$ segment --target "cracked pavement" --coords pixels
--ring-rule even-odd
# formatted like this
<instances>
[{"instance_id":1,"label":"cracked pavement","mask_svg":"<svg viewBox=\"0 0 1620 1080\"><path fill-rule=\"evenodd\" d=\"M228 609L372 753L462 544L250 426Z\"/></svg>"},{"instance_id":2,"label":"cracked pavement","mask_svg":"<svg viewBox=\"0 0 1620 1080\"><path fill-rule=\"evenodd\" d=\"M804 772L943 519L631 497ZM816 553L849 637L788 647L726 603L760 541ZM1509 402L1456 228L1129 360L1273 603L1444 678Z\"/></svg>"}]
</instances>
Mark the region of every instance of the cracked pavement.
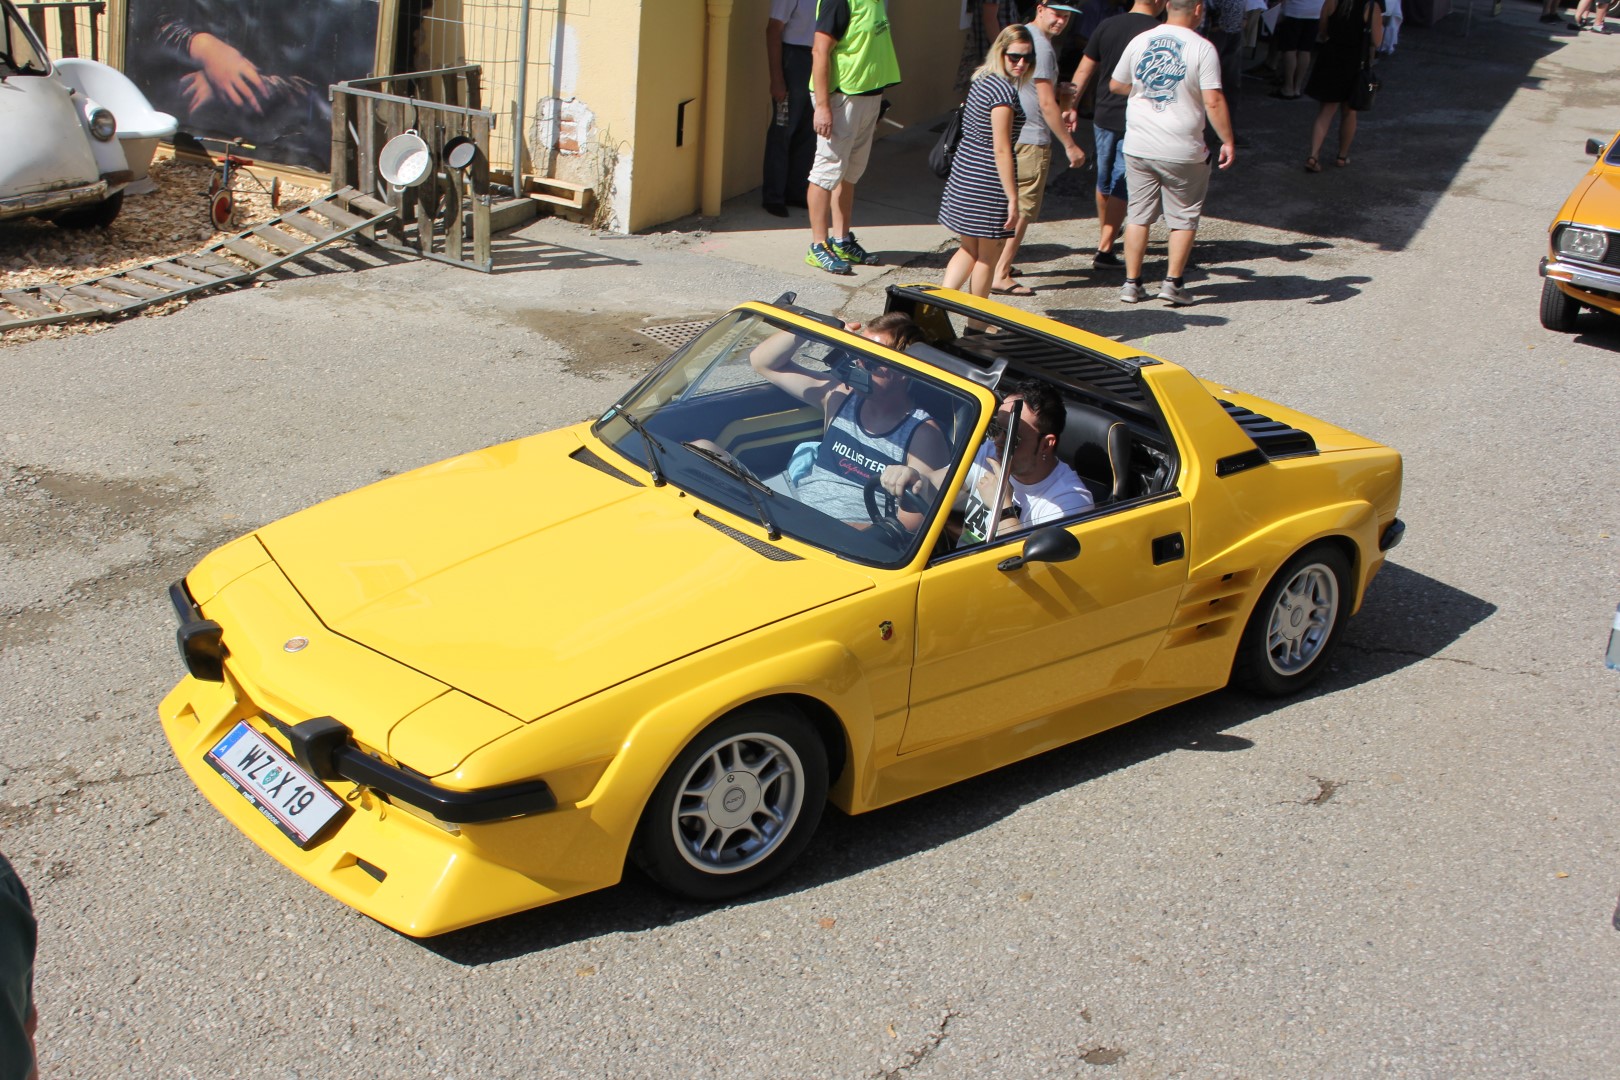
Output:
<instances>
[{"instance_id":1,"label":"cracked pavement","mask_svg":"<svg viewBox=\"0 0 1620 1080\"><path fill-rule=\"evenodd\" d=\"M1549 218L1584 169L1583 139L1611 131L1612 42L1540 28L1533 4L1510 0L1502 15L1406 31L1348 169L1301 172L1310 110L1245 90L1236 122L1254 144L1213 187L1188 309L1118 305L1116 281L1089 268L1094 229L1084 177L1059 177L1022 264L1037 308L1392 444L1405 453L1407 533L1316 691L1285 703L1217 693L1033 760L859 819L830 814L797 869L769 891L717 909L679 902L630 877L619 887L422 944L400 937L329 900L249 845L202 801L167 751L154 708L180 674L165 588L210 547L321 499L447 455L595 415L664 352L636 331L796 288L804 305L870 315L888 282L937 279L943 241L921 173L926 130L886 139L880 159L900 180L862 182L861 238L900 264L837 281L798 265L804 239L739 196L721 220L616 238L545 220L503 243L508 272L485 277L425 262L270 284L87 335L0 348L0 843L34 893L42 924L38 980L44 1077L850 1077L1588 1077L1620 1075L1620 848L1615 811L1620 678L1601 659L1620 584L1619 321L1590 318L1570 337L1536 324L1537 266ZM542 268L556 247L591 253L566 272Z\"/></svg>"}]
</instances>

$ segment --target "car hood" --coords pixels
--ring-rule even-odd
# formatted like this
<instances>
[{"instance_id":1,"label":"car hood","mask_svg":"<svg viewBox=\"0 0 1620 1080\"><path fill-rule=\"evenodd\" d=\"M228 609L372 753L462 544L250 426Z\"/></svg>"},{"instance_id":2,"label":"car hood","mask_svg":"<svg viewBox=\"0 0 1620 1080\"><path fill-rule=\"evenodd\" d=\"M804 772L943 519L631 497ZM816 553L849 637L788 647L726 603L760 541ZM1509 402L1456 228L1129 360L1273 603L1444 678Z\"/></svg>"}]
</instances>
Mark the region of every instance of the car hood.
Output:
<instances>
[{"instance_id":1,"label":"car hood","mask_svg":"<svg viewBox=\"0 0 1620 1080\"><path fill-rule=\"evenodd\" d=\"M857 568L828 560L764 554L739 540L739 534L702 515L714 508L672 489L643 486L601 466L577 427L477 451L352 492L268 526L257 534L270 554L325 626L515 716L528 721L696 651L868 588L873 580Z\"/></svg>"},{"instance_id":2,"label":"car hood","mask_svg":"<svg viewBox=\"0 0 1620 1080\"><path fill-rule=\"evenodd\" d=\"M1577 186L1567 203L1569 219L1577 222L1614 229L1620 227L1620 169L1599 166Z\"/></svg>"},{"instance_id":3,"label":"car hood","mask_svg":"<svg viewBox=\"0 0 1620 1080\"><path fill-rule=\"evenodd\" d=\"M94 183L102 176L67 86L55 76L10 76L0 83L0 145L7 148L0 156L0 196L33 194Z\"/></svg>"}]
</instances>

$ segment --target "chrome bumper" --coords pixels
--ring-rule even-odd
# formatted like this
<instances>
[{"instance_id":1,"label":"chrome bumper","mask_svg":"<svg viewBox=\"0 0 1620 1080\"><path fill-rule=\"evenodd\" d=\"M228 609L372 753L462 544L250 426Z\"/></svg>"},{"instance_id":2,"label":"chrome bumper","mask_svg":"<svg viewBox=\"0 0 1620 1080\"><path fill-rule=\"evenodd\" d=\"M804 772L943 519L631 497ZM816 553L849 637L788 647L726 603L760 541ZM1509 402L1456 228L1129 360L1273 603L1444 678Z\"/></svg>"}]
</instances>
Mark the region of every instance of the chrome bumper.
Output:
<instances>
[{"instance_id":1,"label":"chrome bumper","mask_svg":"<svg viewBox=\"0 0 1620 1080\"><path fill-rule=\"evenodd\" d=\"M82 204L99 202L109 197L109 182L104 179L93 183L48 191L0 198L0 218L31 215Z\"/></svg>"},{"instance_id":2,"label":"chrome bumper","mask_svg":"<svg viewBox=\"0 0 1620 1080\"><path fill-rule=\"evenodd\" d=\"M1565 262L1543 257L1539 270L1542 277L1565 283L1582 290L1620 294L1620 270Z\"/></svg>"}]
</instances>

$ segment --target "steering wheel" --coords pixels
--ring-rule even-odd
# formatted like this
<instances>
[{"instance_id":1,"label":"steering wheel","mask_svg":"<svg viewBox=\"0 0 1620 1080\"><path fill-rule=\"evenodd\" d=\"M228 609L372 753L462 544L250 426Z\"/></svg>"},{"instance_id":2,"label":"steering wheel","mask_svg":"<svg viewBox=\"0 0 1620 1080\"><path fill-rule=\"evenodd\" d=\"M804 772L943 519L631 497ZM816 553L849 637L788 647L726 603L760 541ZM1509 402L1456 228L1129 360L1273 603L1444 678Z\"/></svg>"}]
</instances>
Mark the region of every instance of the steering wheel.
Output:
<instances>
[{"instance_id":1,"label":"steering wheel","mask_svg":"<svg viewBox=\"0 0 1620 1080\"><path fill-rule=\"evenodd\" d=\"M911 540L911 532L898 518L898 510L904 510L909 513L926 513L929 505L912 491L906 491L898 498L881 486L881 475L874 475L866 484L863 491L865 507L871 522L891 542L897 547L903 547Z\"/></svg>"}]
</instances>

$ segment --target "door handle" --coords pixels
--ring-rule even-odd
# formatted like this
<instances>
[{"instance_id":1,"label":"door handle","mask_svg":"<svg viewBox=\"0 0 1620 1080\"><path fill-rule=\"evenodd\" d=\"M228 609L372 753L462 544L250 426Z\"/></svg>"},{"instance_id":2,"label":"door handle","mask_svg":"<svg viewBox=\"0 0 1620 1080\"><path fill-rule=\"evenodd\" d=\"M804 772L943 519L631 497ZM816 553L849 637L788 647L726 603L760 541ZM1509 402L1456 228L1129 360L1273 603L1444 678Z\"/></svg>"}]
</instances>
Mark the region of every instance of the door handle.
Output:
<instances>
[{"instance_id":1,"label":"door handle","mask_svg":"<svg viewBox=\"0 0 1620 1080\"><path fill-rule=\"evenodd\" d=\"M1182 534L1178 532L1155 538L1152 542L1152 549L1153 561L1155 565L1160 565L1183 558L1185 554L1185 547Z\"/></svg>"}]
</instances>

